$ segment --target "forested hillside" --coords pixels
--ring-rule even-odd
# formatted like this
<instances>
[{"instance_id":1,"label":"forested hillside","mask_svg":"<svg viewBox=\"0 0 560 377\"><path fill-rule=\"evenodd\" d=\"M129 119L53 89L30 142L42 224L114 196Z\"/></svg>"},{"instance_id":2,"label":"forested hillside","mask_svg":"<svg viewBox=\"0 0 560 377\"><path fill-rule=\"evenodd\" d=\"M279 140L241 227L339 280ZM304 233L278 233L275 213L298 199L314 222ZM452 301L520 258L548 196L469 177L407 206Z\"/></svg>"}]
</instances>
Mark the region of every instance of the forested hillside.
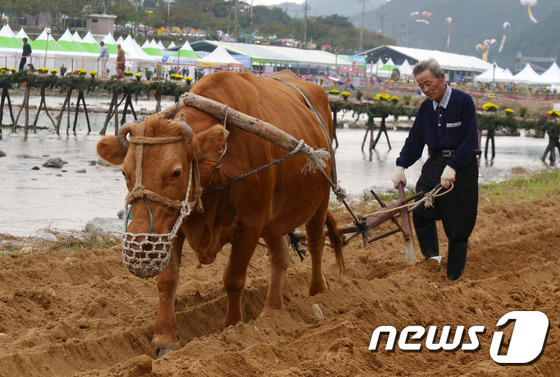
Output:
<instances>
[{"instance_id":1,"label":"forested hillside","mask_svg":"<svg viewBox=\"0 0 560 377\"><path fill-rule=\"evenodd\" d=\"M392 0L374 11L365 12L367 29L380 30L386 35L395 38L398 44L410 47L442 50L481 57L483 53L475 51L475 46L487 39L497 39L497 44L489 49L488 61L495 61L500 65L515 68L515 57L520 50L524 56L549 57L560 56L560 23L558 22L560 14L560 0L539 0L536 6L531 8L534 17L539 23L532 23L529 17L527 6L522 6L518 0ZM502 52L497 53L504 33L507 37ZM502 26L504 22L509 22L511 26L507 31ZM361 19L361 14L350 17L355 22ZM431 13L431 18L421 14L425 11ZM450 36L449 48L447 46L447 39L448 31ZM419 12L419 16L411 17L412 12ZM451 23L446 23L446 17L451 17ZM551 63L543 63L544 67Z\"/></svg>"}]
</instances>

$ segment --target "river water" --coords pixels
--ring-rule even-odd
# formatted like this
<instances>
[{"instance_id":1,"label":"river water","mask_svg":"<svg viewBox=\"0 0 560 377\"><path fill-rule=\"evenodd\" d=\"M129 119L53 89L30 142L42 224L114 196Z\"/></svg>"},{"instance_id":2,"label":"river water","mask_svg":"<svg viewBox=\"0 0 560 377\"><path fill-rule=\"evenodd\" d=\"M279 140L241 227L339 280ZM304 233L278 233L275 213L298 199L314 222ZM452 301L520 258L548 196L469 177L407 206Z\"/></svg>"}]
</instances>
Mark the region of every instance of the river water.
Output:
<instances>
[{"instance_id":1,"label":"river water","mask_svg":"<svg viewBox=\"0 0 560 377\"><path fill-rule=\"evenodd\" d=\"M86 223L96 217L115 218L118 211L122 209L127 191L119 168L100 163L95 148L100 137L99 132L105 120L105 114L90 114L92 132L88 134L84 115L80 114L76 133L67 134L65 120L63 130L60 135L56 135L48 118L42 116L38 125L51 128L32 132L25 139L23 130L12 133L10 129L4 128L0 148L7 156L0 158L0 232L21 236L33 235L40 229L47 228L61 230L83 230ZM406 131L389 130L391 149L389 149L386 137L382 136L374 152L361 152L361 146L366 129L353 127L355 121L342 117L342 123L346 122L345 127L337 130L339 146L336 152L336 158L339 182L351 197L359 197L373 188L377 191L384 191L392 187L391 178L395 165L395 161L407 135ZM482 157L480 165L480 182L502 181L511 175L513 167L521 167L531 170L539 170L548 168L540 159L548 140L523 136L516 137L496 136L496 158L489 164ZM406 170L409 186L413 187L419 175L423 160ZM42 167L43 163L50 157L58 157L67 162L62 169ZM115 130L112 122L107 133L112 134Z\"/></svg>"}]
</instances>

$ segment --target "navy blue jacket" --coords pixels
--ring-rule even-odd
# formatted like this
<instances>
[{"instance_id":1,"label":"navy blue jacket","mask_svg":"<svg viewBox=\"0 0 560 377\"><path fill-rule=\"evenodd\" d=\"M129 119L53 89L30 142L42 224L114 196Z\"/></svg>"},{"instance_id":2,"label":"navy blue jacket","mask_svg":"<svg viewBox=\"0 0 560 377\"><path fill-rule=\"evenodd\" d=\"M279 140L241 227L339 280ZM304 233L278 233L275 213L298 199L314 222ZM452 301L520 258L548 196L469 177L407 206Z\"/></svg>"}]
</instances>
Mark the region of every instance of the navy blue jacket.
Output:
<instances>
[{"instance_id":1,"label":"navy blue jacket","mask_svg":"<svg viewBox=\"0 0 560 377\"><path fill-rule=\"evenodd\" d=\"M23 48L22 56L25 57L31 55L32 51L31 47L29 43L24 43Z\"/></svg>"},{"instance_id":2,"label":"navy blue jacket","mask_svg":"<svg viewBox=\"0 0 560 377\"><path fill-rule=\"evenodd\" d=\"M466 167L473 157L478 147L478 129L475 106L470 95L462 91L453 89L446 107L441 107L439 111L441 115L441 122L438 126L438 111L434 109L434 101L427 99L421 104L412 127L398 158L396 164L405 168L414 164L421 157L425 144L430 149L435 151L446 150L455 150L455 154L446 164L457 170Z\"/></svg>"}]
</instances>

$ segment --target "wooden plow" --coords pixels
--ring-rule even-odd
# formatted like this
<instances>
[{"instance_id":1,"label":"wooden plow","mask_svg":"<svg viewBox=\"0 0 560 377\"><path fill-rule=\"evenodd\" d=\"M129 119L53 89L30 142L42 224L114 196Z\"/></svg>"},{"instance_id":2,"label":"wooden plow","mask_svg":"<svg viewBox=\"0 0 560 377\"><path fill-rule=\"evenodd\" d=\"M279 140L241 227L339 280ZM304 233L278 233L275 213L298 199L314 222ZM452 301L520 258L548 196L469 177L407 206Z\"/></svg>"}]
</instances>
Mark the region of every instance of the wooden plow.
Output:
<instances>
[{"instance_id":1,"label":"wooden plow","mask_svg":"<svg viewBox=\"0 0 560 377\"><path fill-rule=\"evenodd\" d=\"M426 199L419 200L411 207L408 203L423 196L422 192L406 197L404 187L401 182L398 187L399 199L393 203L385 204L372 189L371 193L383 208L363 217L357 217L346 201L344 192L323 170L324 158L328 158L330 153L321 149L315 150L303 142L298 140L271 124L238 111L216 101L191 93L184 93L176 104L157 114L168 119L173 118L182 107L193 107L218 119L227 119L228 123L260 137L288 151L292 154L307 154L309 159L308 163L314 166L318 172L322 174L331 186L339 201L343 203L354 219L353 223L340 227L339 231L344 235L344 244L348 243L354 237L361 235L365 246L370 243L401 231L405 242L405 255L407 263L414 263L415 256L412 227L409 213ZM290 242L302 259L305 252L300 250L298 243L305 241L305 231L295 231L290 233ZM371 237L369 231L390 220L396 225L396 229ZM436 195L440 184L425 196Z\"/></svg>"},{"instance_id":2,"label":"wooden plow","mask_svg":"<svg viewBox=\"0 0 560 377\"><path fill-rule=\"evenodd\" d=\"M404 187L401 182L398 187L399 198L394 202L389 204L384 203L373 190L369 190L381 207L378 211L366 215L360 218L362 223L353 222L343 226L339 226L338 231L342 234L343 240L343 245L346 245L354 238L361 235L363 240L364 248L368 244L399 232L401 232L404 240L404 251L406 263L410 264L415 262L416 258L414 247L412 225L410 218L410 213L418 204L411 207L408 203L423 196L423 192L416 193L406 198ZM293 248L297 251L299 246L293 245L295 241L304 243L306 238L305 231L300 231L296 230L291 234L290 238ZM374 236L369 233L387 221L393 222L396 228Z\"/></svg>"}]
</instances>

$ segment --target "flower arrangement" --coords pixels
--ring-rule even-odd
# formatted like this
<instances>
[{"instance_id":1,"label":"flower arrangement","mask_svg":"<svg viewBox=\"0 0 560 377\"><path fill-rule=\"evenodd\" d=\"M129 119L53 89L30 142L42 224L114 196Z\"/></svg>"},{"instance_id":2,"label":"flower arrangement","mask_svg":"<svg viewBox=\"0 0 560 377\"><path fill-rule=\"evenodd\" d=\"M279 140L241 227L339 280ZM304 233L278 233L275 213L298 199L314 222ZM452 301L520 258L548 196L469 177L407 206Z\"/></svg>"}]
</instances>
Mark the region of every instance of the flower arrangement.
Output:
<instances>
[{"instance_id":1,"label":"flower arrangement","mask_svg":"<svg viewBox=\"0 0 560 377\"><path fill-rule=\"evenodd\" d=\"M375 100L378 101L390 101L391 96L389 94L385 93L379 93L375 96Z\"/></svg>"},{"instance_id":2,"label":"flower arrangement","mask_svg":"<svg viewBox=\"0 0 560 377\"><path fill-rule=\"evenodd\" d=\"M400 101L399 97L395 96L391 96L389 100L391 102L394 104L396 104Z\"/></svg>"},{"instance_id":3,"label":"flower arrangement","mask_svg":"<svg viewBox=\"0 0 560 377\"><path fill-rule=\"evenodd\" d=\"M129 71L124 71L124 75L128 77L130 77L134 75L133 72Z\"/></svg>"},{"instance_id":4,"label":"flower arrangement","mask_svg":"<svg viewBox=\"0 0 560 377\"><path fill-rule=\"evenodd\" d=\"M482 108L486 111L491 112L496 112L499 108L498 106L490 102L483 104Z\"/></svg>"},{"instance_id":5,"label":"flower arrangement","mask_svg":"<svg viewBox=\"0 0 560 377\"><path fill-rule=\"evenodd\" d=\"M78 69L74 70L73 74L76 75L81 76L85 76L87 72L85 69Z\"/></svg>"},{"instance_id":6,"label":"flower arrangement","mask_svg":"<svg viewBox=\"0 0 560 377\"><path fill-rule=\"evenodd\" d=\"M140 73L136 73L134 76L136 77L137 81L140 81L142 76L142 74Z\"/></svg>"},{"instance_id":7,"label":"flower arrangement","mask_svg":"<svg viewBox=\"0 0 560 377\"><path fill-rule=\"evenodd\" d=\"M57 75L56 74L58 73L58 70L54 68L50 70L50 72L53 77Z\"/></svg>"},{"instance_id":8,"label":"flower arrangement","mask_svg":"<svg viewBox=\"0 0 560 377\"><path fill-rule=\"evenodd\" d=\"M146 79L149 80L150 80L153 75L153 71L149 70L146 70L145 73Z\"/></svg>"},{"instance_id":9,"label":"flower arrangement","mask_svg":"<svg viewBox=\"0 0 560 377\"><path fill-rule=\"evenodd\" d=\"M525 116L527 113L528 109L524 107L520 107L519 109L519 113L520 117L525 117Z\"/></svg>"},{"instance_id":10,"label":"flower arrangement","mask_svg":"<svg viewBox=\"0 0 560 377\"><path fill-rule=\"evenodd\" d=\"M560 111L552 110L548 111L544 114L549 118L560 118Z\"/></svg>"},{"instance_id":11,"label":"flower arrangement","mask_svg":"<svg viewBox=\"0 0 560 377\"><path fill-rule=\"evenodd\" d=\"M340 93L344 100L347 100L350 95L350 93L346 91Z\"/></svg>"},{"instance_id":12,"label":"flower arrangement","mask_svg":"<svg viewBox=\"0 0 560 377\"><path fill-rule=\"evenodd\" d=\"M178 74L171 74L170 77L171 80L179 81L183 79L184 77L182 75Z\"/></svg>"},{"instance_id":13,"label":"flower arrangement","mask_svg":"<svg viewBox=\"0 0 560 377\"><path fill-rule=\"evenodd\" d=\"M361 100L363 96L363 92L359 91L357 91L356 94L356 98L359 100Z\"/></svg>"},{"instance_id":14,"label":"flower arrangement","mask_svg":"<svg viewBox=\"0 0 560 377\"><path fill-rule=\"evenodd\" d=\"M187 84L190 84L192 82L193 78L194 77L184 76L184 78Z\"/></svg>"},{"instance_id":15,"label":"flower arrangement","mask_svg":"<svg viewBox=\"0 0 560 377\"><path fill-rule=\"evenodd\" d=\"M514 112L515 113L513 109L509 108L506 108L505 110L506 116L513 116Z\"/></svg>"},{"instance_id":16,"label":"flower arrangement","mask_svg":"<svg viewBox=\"0 0 560 377\"><path fill-rule=\"evenodd\" d=\"M328 91L328 94L334 95L338 95L340 94L340 90L332 89Z\"/></svg>"},{"instance_id":17,"label":"flower arrangement","mask_svg":"<svg viewBox=\"0 0 560 377\"><path fill-rule=\"evenodd\" d=\"M43 74L49 73L48 72L49 70L47 68L41 67L37 69L38 73Z\"/></svg>"},{"instance_id":18,"label":"flower arrangement","mask_svg":"<svg viewBox=\"0 0 560 377\"><path fill-rule=\"evenodd\" d=\"M95 78L97 74L97 71L92 70L92 71L89 72L89 73L91 77L91 78Z\"/></svg>"},{"instance_id":19,"label":"flower arrangement","mask_svg":"<svg viewBox=\"0 0 560 377\"><path fill-rule=\"evenodd\" d=\"M3 67L1 68L0 69L0 75L4 75L7 74L8 70L7 68Z\"/></svg>"}]
</instances>

